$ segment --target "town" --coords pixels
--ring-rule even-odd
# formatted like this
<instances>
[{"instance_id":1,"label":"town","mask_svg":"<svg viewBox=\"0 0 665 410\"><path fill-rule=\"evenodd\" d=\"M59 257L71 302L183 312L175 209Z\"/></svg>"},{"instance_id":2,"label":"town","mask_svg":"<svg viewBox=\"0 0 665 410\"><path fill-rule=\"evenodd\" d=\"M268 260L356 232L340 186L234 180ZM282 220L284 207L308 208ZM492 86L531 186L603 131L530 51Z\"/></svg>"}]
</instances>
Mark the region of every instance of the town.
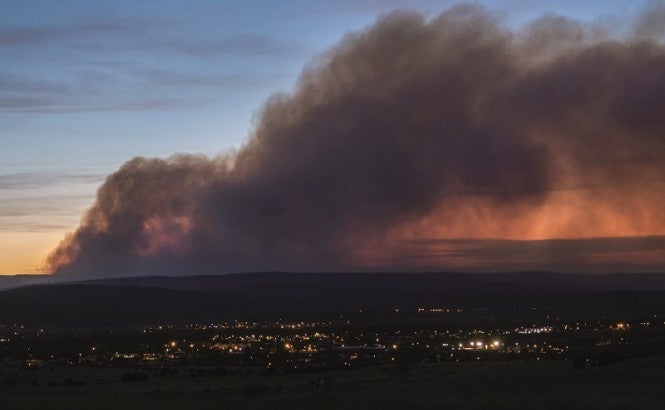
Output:
<instances>
[{"instance_id":1,"label":"town","mask_svg":"<svg viewBox=\"0 0 665 410\"><path fill-rule=\"evenodd\" d=\"M440 322L447 317L462 316L471 320L480 312L466 312L459 308L420 308L415 311L367 312L359 311L352 314L340 314L322 321L308 320L290 321L286 320L238 321L221 323L163 324L117 328L35 328L14 324L0 325L0 365L4 368L67 367L132 368L157 374L169 374L159 370L166 368L186 368L203 375L208 374L203 369L215 368L218 373L232 371L259 371L266 374L323 372L400 363L425 363L514 360L568 360L579 366L604 364L629 357L663 353L665 337L665 322L656 316L635 322L597 321L563 322L559 320L543 321L502 327L469 325L447 326Z\"/></svg>"}]
</instances>

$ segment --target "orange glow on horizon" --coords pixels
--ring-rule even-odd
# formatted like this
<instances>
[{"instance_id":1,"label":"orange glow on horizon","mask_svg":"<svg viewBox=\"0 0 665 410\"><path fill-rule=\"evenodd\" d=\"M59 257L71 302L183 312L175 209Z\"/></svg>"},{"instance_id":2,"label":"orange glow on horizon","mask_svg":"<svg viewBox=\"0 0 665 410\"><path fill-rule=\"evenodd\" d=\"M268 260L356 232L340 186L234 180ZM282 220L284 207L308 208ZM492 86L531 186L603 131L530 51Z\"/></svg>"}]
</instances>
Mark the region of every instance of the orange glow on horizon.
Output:
<instances>
[{"instance_id":1,"label":"orange glow on horizon","mask_svg":"<svg viewBox=\"0 0 665 410\"><path fill-rule=\"evenodd\" d=\"M49 231L45 232L0 232L0 275L31 274L46 274L50 272L42 269L45 257L62 239L64 233L59 231Z\"/></svg>"}]
</instances>

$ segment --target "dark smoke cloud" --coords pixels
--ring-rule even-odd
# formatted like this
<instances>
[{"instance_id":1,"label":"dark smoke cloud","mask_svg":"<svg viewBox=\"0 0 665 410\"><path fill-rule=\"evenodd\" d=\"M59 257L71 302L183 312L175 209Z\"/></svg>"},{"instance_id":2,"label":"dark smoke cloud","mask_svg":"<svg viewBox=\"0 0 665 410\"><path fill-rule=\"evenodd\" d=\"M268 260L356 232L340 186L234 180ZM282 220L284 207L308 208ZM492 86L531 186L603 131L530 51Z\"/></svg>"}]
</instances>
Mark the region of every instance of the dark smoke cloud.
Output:
<instances>
[{"instance_id":1,"label":"dark smoke cloud","mask_svg":"<svg viewBox=\"0 0 665 410\"><path fill-rule=\"evenodd\" d=\"M201 273L248 270L321 270L393 268L418 269L423 261L402 256L399 267L384 263L406 248L389 245L395 241L435 238L476 238L531 239L665 235L665 134L665 49L657 38L653 16L641 18L635 25L635 34L622 38L578 22L548 15L515 32L505 28L486 10L462 4L429 21L416 13L392 12L363 32L347 36L340 44L305 69L293 94L273 96L265 105L254 133L239 151L220 158L177 156L165 160L134 158L107 179L78 229L52 252L47 262L57 274Z\"/></svg>"}]
</instances>

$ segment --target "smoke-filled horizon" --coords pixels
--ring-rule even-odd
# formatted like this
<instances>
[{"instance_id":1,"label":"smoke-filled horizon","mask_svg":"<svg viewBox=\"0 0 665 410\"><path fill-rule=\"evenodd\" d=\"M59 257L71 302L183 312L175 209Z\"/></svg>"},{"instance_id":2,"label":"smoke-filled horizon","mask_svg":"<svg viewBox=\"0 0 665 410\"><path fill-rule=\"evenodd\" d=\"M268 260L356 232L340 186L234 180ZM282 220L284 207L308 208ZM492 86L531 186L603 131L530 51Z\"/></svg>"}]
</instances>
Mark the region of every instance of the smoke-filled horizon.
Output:
<instances>
[{"instance_id":1,"label":"smoke-filled horizon","mask_svg":"<svg viewBox=\"0 0 665 410\"><path fill-rule=\"evenodd\" d=\"M85 275L291 270L466 268L513 269L542 268L538 263L554 255L549 247L531 247L525 263L523 248L506 246L487 251L487 239L514 241L626 237L655 237L665 234L665 49L662 42L665 11L655 6L621 33L548 15L518 30L505 29L493 15L479 7L462 4L430 20L412 12L393 12L362 32L351 34L305 69L293 93L274 96L267 102L247 143L236 152L215 158L180 154L167 159L133 158L106 179L80 226L49 255L47 264L56 274ZM665 267L665 249L660 239L651 242L662 244L645 250L612 246L613 253L602 259L607 249L554 253L562 269L591 269L614 262L622 266ZM430 245L413 250L417 243L431 244L432 239L463 239L455 245L429 252ZM469 239L481 240L484 251L470 250Z\"/></svg>"}]
</instances>

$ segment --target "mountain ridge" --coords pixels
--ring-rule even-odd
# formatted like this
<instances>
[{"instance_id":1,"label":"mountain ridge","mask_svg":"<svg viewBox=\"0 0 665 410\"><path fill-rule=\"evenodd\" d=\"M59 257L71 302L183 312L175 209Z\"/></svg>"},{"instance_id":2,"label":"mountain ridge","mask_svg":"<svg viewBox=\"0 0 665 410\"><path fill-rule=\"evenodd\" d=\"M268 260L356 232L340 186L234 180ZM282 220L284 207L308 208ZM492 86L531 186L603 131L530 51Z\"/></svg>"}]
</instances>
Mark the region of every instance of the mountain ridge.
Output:
<instances>
[{"instance_id":1,"label":"mountain ridge","mask_svg":"<svg viewBox=\"0 0 665 410\"><path fill-rule=\"evenodd\" d=\"M564 275L551 273L509 274L500 277L494 274L386 273L339 273L317 274L272 272L247 274L170 277L153 276L32 285L0 291L0 319L5 323L76 326L137 324L163 322L232 320L252 317L341 312L356 312L360 310L389 311L396 309L416 310L420 308L463 308L467 310L526 311L532 308L541 309L588 311L603 314L622 314L626 312L665 313L665 275L644 274L633 277L635 285L616 289L631 277L617 276L605 283L606 276L578 279Z\"/></svg>"}]
</instances>

